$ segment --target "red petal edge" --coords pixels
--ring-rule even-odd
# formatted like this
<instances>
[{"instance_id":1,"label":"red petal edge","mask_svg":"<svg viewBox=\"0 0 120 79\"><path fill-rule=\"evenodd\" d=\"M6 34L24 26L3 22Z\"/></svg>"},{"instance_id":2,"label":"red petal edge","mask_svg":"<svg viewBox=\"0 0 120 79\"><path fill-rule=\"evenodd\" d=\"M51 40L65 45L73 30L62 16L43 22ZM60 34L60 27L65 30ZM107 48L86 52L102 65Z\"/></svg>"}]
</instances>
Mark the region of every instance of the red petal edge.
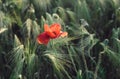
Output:
<instances>
[{"instance_id":1,"label":"red petal edge","mask_svg":"<svg viewBox=\"0 0 120 79\"><path fill-rule=\"evenodd\" d=\"M69 34L66 32L61 32L60 36L63 37L67 36Z\"/></svg>"},{"instance_id":2,"label":"red petal edge","mask_svg":"<svg viewBox=\"0 0 120 79\"><path fill-rule=\"evenodd\" d=\"M39 44L43 44L47 45L50 39L50 37L45 33L47 32L45 32L41 33L39 36L38 34L37 41Z\"/></svg>"}]
</instances>

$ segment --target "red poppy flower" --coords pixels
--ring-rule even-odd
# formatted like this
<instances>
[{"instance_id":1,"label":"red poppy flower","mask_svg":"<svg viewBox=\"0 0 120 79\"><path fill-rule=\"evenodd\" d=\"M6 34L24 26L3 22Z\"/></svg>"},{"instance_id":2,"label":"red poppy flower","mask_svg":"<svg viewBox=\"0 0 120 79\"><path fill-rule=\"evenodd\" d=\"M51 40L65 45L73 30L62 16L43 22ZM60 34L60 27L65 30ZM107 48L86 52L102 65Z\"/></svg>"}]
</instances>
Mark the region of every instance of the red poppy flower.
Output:
<instances>
[{"instance_id":1,"label":"red poppy flower","mask_svg":"<svg viewBox=\"0 0 120 79\"><path fill-rule=\"evenodd\" d=\"M61 29L61 25L57 23L52 24L49 28L49 25L45 24L44 25L44 32L38 35L37 40L38 43L41 44L46 44L44 45L48 44L49 40L52 39L60 37L60 36L63 37L67 36L69 34L66 32L62 32Z\"/></svg>"}]
</instances>

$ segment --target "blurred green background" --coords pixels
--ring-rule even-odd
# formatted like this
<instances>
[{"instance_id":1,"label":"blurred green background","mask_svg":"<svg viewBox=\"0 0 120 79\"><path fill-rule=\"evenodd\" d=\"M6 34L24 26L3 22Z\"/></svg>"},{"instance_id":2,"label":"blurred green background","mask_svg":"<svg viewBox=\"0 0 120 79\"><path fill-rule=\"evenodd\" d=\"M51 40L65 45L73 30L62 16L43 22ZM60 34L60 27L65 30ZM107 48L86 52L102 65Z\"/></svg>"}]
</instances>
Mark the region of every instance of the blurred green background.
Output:
<instances>
[{"instance_id":1,"label":"blurred green background","mask_svg":"<svg viewBox=\"0 0 120 79\"><path fill-rule=\"evenodd\" d=\"M120 26L120 0L0 0L0 79L120 79ZM38 35L43 32L43 28L45 23L50 25L54 23L60 23L63 30L68 32L68 36L64 38L59 38L50 40L49 44L47 46L38 44L36 41Z\"/></svg>"}]
</instances>

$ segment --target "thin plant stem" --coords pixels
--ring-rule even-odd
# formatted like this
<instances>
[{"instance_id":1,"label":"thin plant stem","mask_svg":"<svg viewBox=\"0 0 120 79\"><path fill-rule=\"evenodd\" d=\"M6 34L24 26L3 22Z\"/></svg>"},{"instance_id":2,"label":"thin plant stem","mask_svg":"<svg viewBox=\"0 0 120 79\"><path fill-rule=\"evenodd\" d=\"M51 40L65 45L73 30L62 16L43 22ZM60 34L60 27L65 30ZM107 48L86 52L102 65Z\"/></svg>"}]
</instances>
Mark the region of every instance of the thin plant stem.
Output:
<instances>
[{"instance_id":1,"label":"thin plant stem","mask_svg":"<svg viewBox=\"0 0 120 79\"><path fill-rule=\"evenodd\" d=\"M86 61L84 53L84 50L82 50L82 54L81 52L83 61L85 68L86 73L88 70L87 62Z\"/></svg>"},{"instance_id":2,"label":"thin plant stem","mask_svg":"<svg viewBox=\"0 0 120 79\"><path fill-rule=\"evenodd\" d=\"M85 57L84 50L83 40L81 40L81 46L83 46L81 50L82 59L85 67L85 70L87 73L88 69L87 62ZM83 34L82 37L83 39Z\"/></svg>"},{"instance_id":3,"label":"thin plant stem","mask_svg":"<svg viewBox=\"0 0 120 79\"><path fill-rule=\"evenodd\" d=\"M97 76L98 72L101 62L102 55L104 52L105 51L99 53L99 54L97 66L96 66L94 74L94 78L92 79L97 79Z\"/></svg>"}]
</instances>

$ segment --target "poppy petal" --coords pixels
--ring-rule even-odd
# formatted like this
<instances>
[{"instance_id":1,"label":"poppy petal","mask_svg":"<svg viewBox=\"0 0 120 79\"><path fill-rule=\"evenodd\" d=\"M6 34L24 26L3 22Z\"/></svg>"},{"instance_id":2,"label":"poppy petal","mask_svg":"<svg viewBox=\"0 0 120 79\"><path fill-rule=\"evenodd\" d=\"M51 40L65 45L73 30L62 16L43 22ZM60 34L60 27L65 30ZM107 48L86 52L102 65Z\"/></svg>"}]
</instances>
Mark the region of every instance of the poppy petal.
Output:
<instances>
[{"instance_id":1,"label":"poppy petal","mask_svg":"<svg viewBox=\"0 0 120 79\"><path fill-rule=\"evenodd\" d=\"M56 38L56 37L55 33L47 31L46 34L51 38Z\"/></svg>"},{"instance_id":2,"label":"poppy petal","mask_svg":"<svg viewBox=\"0 0 120 79\"><path fill-rule=\"evenodd\" d=\"M56 37L60 34L61 26L60 24L56 23L55 23L51 25L50 28L52 31L56 36Z\"/></svg>"},{"instance_id":3,"label":"poppy petal","mask_svg":"<svg viewBox=\"0 0 120 79\"><path fill-rule=\"evenodd\" d=\"M52 32L52 31L47 24L44 24L44 30L49 37L51 38L55 38L56 36L54 32Z\"/></svg>"},{"instance_id":4,"label":"poppy petal","mask_svg":"<svg viewBox=\"0 0 120 79\"><path fill-rule=\"evenodd\" d=\"M67 36L69 34L66 32L61 32L60 36L63 37Z\"/></svg>"},{"instance_id":5,"label":"poppy petal","mask_svg":"<svg viewBox=\"0 0 120 79\"><path fill-rule=\"evenodd\" d=\"M51 29L50 29L48 24L44 24L44 30L45 32L48 31L52 32Z\"/></svg>"},{"instance_id":6,"label":"poppy petal","mask_svg":"<svg viewBox=\"0 0 120 79\"><path fill-rule=\"evenodd\" d=\"M39 36L38 34L37 41L39 44L43 44L47 45L50 39L50 37L45 33L47 32L45 32L41 33Z\"/></svg>"}]
</instances>

